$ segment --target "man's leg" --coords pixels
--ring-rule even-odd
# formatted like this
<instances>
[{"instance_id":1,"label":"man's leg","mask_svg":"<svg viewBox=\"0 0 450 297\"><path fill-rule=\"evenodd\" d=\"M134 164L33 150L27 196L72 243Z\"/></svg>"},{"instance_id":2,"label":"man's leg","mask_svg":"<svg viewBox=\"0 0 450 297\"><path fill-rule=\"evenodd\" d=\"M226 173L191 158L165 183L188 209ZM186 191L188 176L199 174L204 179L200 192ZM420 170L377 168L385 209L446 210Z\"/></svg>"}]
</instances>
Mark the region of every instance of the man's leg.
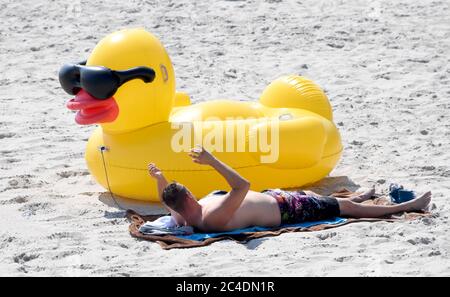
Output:
<instances>
[{"instance_id":1,"label":"man's leg","mask_svg":"<svg viewBox=\"0 0 450 297\"><path fill-rule=\"evenodd\" d=\"M372 198L372 197L375 193L375 189L373 186L371 189L366 191L361 194L357 195L359 196L355 196L353 197L347 199L353 202L360 203L361 203Z\"/></svg>"},{"instance_id":2,"label":"man's leg","mask_svg":"<svg viewBox=\"0 0 450 297\"><path fill-rule=\"evenodd\" d=\"M431 192L427 192L419 197L407 202L401 204L393 205L368 205L356 203L348 199L337 198L339 204L340 210L340 214L343 216L358 218L375 218L383 216L400 212L409 211L416 211L424 209L430 203L431 199Z\"/></svg>"},{"instance_id":3,"label":"man's leg","mask_svg":"<svg viewBox=\"0 0 450 297\"><path fill-rule=\"evenodd\" d=\"M356 196L348 198L345 199L348 200L358 203L359 203L363 202L372 198L372 197L375 193L375 188L371 188L371 189L364 192ZM316 193L312 191L306 190L305 189L305 194L318 198L323 197L325 196Z\"/></svg>"}]
</instances>

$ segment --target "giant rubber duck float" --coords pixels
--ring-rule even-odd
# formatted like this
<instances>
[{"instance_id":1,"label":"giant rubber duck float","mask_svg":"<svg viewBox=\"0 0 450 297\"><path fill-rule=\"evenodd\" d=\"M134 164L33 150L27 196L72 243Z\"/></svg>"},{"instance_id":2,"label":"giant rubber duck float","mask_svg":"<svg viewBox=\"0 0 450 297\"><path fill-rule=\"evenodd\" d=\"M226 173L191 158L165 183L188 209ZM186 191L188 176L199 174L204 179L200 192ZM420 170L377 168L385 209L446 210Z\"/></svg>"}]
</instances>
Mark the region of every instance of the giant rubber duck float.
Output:
<instances>
[{"instance_id":1,"label":"giant rubber duck float","mask_svg":"<svg viewBox=\"0 0 450 297\"><path fill-rule=\"evenodd\" d=\"M340 135L333 121L331 108L328 98L320 87L305 77L294 75L284 76L272 82L263 92L258 102L247 102L231 100L211 100L191 105L188 94L175 91L175 75L171 61L164 47L155 36L143 29L127 29L110 34L100 41L92 51L87 61L77 64L66 64L60 69L59 78L63 89L75 97L67 102L68 109L76 111L75 121L80 125L99 124L88 141L85 157L90 172L101 185L113 193L127 198L157 202L157 188L147 172L147 164L154 161L169 180L175 180L187 186L196 197L201 197L215 189L227 188L226 181L210 167L193 163L186 151L196 144L201 144L250 181L253 190L298 187L316 182L326 176L336 165L341 155L342 149Z\"/></svg>"}]
</instances>

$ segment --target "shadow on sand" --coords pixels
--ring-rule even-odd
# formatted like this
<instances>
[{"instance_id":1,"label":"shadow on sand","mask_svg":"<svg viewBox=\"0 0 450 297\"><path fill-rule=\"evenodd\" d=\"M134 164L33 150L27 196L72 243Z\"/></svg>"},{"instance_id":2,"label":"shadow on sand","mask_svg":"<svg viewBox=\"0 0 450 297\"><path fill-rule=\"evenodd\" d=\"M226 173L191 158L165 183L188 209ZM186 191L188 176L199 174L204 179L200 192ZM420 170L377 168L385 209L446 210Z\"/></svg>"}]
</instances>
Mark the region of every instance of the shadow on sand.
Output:
<instances>
[{"instance_id":1,"label":"shadow on sand","mask_svg":"<svg viewBox=\"0 0 450 297\"><path fill-rule=\"evenodd\" d=\"M147 215L168 214L164 207L157 203L134 200L123 197L107 192L104 192L99 195L98 200L110 207L117 209L117 211L105 211L105 217L109 219L120 218L125 216L126 210L133 210L138 213L142 215Z\"/></svg>"},{"instance_id":2,"label":"shadow on sand","mask_svg":"<svg viewBox=\"0 0 450 297\"><path fill-rule=\"evenodd\" d=\"M353 192L359 189L360 185L357 184L353 181L347 176L334 176L332 177L327 177L323 179L318 182L308 186L302 187L300 189L306 190L310 190L322 195L326 196L343 189L346 189Z\"/></svg>"}]
</instances>

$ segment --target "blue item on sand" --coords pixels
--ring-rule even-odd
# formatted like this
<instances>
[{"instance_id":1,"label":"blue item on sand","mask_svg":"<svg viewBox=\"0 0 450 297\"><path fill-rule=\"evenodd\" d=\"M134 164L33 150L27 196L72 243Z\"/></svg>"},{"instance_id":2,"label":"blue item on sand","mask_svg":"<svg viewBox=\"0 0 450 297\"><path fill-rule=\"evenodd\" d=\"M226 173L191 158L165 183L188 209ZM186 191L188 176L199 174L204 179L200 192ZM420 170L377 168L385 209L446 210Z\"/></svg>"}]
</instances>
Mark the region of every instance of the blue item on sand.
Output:
<instances>
[{"instance_id":1,"label":"blue item on sand","mask_svg":"<svg viewBox=\"0 0 450 297\"><path fill-rule=\"evenodd\" d=\"M394 184L390 184L389 189L390 193L389 194L391 198L391 201L395 203L401 203L409 201L415 198L415 194L414 191L404 189L402 185Z\"/></svg>"},{"instance_id":2,"label":"blue item on sand","mask_svg":"<svg viewBox=\"0 0 450 297\"><path fill-rule=\"evenodd\" d=\"M413 191L407 190L399 190L398 193L398 199L400 202L401 203L409 201L415 198L415 193Z\"/></svg>"}]
</instances>

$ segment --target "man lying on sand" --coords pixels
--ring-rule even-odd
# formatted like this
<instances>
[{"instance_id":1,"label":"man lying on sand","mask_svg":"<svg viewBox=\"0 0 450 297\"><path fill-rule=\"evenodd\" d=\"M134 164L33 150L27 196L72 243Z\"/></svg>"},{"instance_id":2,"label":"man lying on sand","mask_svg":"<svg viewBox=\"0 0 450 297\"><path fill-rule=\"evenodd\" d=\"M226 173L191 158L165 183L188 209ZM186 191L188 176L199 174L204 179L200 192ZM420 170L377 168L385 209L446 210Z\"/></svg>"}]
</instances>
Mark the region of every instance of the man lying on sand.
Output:
<instances>
[{"instance_id":1,"label":"man lying on sand","mask_svg":"<svg viewBox=\"0 0 450 297\"><path fill-rule=\"evenodd\" d=\"M152 162L148 167L150 175L157 180L159 195L162 203L168 209L178 225L195 227L205 232L225 231L253 226L275 227L284 224L321 220L339 216L361 218L374 218L405 211L417 211L426 208L431 200L431 192L427 192L421 196L405 203L394 205L366 205L360 203L371 198L376 190L372 189L358 196L348 199L321 196L310 191L299 191L267 190L260 192L250 191L250 183L231 168L216 158L202 147L196 147L188 154L192 157L193 162L211 166L226 179L231 188L231 192L221 195L208 196L198 201L186 187L176 182L168 183L161 171Z\"/></svg>"}]
</instances>

